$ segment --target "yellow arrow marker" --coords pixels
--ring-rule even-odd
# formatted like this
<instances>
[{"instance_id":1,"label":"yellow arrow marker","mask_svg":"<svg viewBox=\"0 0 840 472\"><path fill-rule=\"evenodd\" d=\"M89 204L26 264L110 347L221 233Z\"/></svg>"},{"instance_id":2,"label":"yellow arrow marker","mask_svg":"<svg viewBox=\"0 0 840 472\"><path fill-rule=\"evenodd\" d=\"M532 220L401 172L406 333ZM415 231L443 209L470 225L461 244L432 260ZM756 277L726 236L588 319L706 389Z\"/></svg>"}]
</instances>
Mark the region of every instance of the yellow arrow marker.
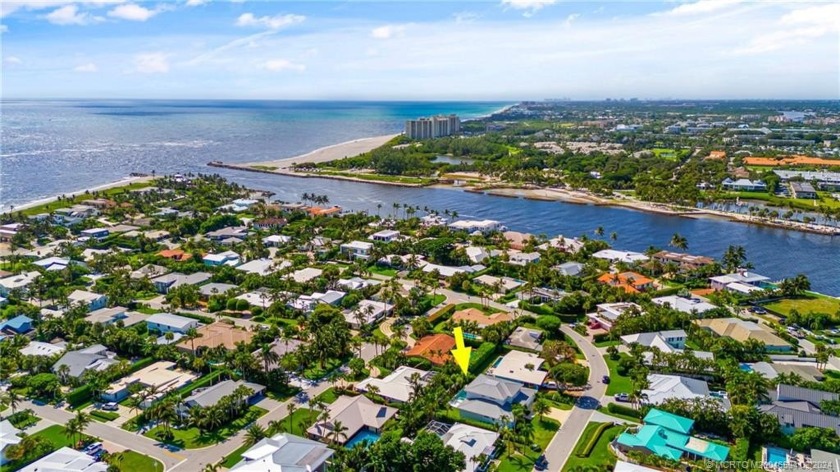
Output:
<instances>
[{"instance_id":1,"label":"yellow arrow marker","mask_svg":"<svg viewBox=\"0 0 840 472\"><path fill-rule=\"evenodd\" d=\"M451 351L457 364L461 367L462 370L466 375L468 372L469 363L472 347L465 347L463 338L462 327L456 327L453 332L456 343L456 349Z\"/></svg>"}]
</instances>

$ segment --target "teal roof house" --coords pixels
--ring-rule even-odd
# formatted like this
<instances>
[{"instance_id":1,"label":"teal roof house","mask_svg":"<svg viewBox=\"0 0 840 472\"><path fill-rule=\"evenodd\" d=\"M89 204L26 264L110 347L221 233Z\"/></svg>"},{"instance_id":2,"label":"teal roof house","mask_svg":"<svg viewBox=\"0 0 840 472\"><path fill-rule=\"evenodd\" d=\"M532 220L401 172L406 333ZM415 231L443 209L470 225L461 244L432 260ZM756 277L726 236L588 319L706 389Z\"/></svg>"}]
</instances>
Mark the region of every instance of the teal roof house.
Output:
<instances>
[{"instance_id":1,"label":"teal roof house","mask_svg":"<svg viewBox=\"0 0 840 472\"><path fill-rule=\"evenodd\" d=\"M657 409L651 409L644 419L644 424L634 432L624 432L615 441L616 447L620 450L626 452L632 450L651 453L664 458L680 462L682 459L725 461L729 453L729 447L691 436L690 431L695 421Z\"/></svg>"}]
</instances>

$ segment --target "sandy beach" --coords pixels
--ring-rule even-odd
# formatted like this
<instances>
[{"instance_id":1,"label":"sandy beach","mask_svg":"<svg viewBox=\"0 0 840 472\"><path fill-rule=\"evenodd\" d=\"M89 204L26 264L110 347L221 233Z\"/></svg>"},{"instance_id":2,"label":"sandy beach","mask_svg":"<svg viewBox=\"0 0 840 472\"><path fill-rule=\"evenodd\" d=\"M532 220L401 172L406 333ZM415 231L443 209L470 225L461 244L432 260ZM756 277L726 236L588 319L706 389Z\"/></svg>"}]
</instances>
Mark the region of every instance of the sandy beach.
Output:
<instances>
[{"instance_id":1,"label":"sandy beach","mask_svg":"<svg viewBox=\"0 0 840 472\"><path fill-rule=\"evenodd\" d=\"M293 164L312 163L319 163L326 162L347 157L354 157L374 149L381 146L398 135L398 134L387 135L358 139L323 147L302 155L275 160L246 163L240 165L247 166L254 166L273 167L279 169L283 169L290 168Z\"/></svg>"},{"instance_id":2,"label":"sandy beach","mask_svg":"<svg viewBox=\"0 0 840 472\"><path fill-rule=\"evenodd\" d=\"M67 197L71 197L88 192L92 192L106 190L111 188L120 187L136 183L153 181L153 176L135 176L133 177L128 177L106 184L76 191L64 193ZM55 196L36 200L20 205L14 206L14 211L20 211L37 206L53 202L58 199L58 195ZM7 212L11 208L3 204L0 208L0 212Z\"/></svg>"}]
</instances>

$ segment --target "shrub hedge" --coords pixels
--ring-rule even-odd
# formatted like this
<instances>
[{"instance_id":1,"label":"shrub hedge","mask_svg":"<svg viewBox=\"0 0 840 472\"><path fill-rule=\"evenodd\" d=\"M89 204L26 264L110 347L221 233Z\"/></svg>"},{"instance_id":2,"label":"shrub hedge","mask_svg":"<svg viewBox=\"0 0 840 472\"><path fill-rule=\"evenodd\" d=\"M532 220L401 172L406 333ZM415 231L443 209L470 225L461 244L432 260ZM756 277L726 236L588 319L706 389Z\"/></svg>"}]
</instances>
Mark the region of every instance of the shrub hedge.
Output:
<instances>
[{"instance_id":1,"label":"shrub hedge","mask_svg":"<svg viewBox=\"0 0 840 472\"><path fill-rule=\"evenodd\" d=\"M594 430L592 435L589 440L580 447L580 450L576 451L576 456L582 458L588 458L601 436L606 430L614 425L614 423L609 422L607 423L602 423Z\"/></svg>"},{"instance_id":2,"label":"shrub hedge","mask_svg":"<svg viewBox=\"0 0 840 472\"><path fill-rule=\"evenodd\" d=\"M641 412L631 407L614 403L608 403L607 410L611 413L613 413L631 417L641 419Z\"/></svg>"},{"instance_id":3,"label":"shrub hedge","mask_svg":"<svg viewBox=\"0 0 840 472\"><path fill-rule=\"evenodd\" d=\"M433 323L439 319L452 314L455 310L455 304L448 304L435 312L428 317L428 322Z\"/></svg>"}]
</instances>

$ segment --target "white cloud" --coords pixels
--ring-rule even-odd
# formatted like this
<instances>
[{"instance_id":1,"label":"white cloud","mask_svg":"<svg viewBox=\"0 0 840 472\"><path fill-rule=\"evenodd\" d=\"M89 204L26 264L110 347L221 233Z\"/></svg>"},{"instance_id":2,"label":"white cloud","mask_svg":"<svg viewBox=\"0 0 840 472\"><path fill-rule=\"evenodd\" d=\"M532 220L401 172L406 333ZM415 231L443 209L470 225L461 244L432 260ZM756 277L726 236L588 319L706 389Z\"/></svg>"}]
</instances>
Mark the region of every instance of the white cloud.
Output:
<instances>
[{"instance_id":1,"label":"white cloud","mask_svg":"<svg viewBox=\"0 0 840 472\"><path fill-rule=\"evenodd\" d=\"M501 3L504 8L511 8L519 10L525 10L524 16L531 16L537 11L547 6L554 5L558 0L502 0Z\"/></svg>"},{"instance_id":2,"label":"white cloud","mask_svg":"<svg viewBox=\"0 0 840 472\"><path fill-rule=\"evenodd\" d=\"M0 17L4 17L14 12L22 9L35 11L72 4L96 6L121 3L126 0L21 0L23 1L14 0L6 1L0 2Z\"/></svg>"},{"instance_id":3,"label":"white cloud","mask_svg":"<svg viewBox=\"0 0 840 472\"><path fill-rule=\"evenodd\" d=\"M237 26L248 27L265 27L273 30L277 30L303 22L306 17L301 15L290 14L258 17L251 13L244 13L238 17L236 24Z\"/></svg>"},{"instance_id":4,"label":"white cloud","mask_svg":"<svg viewBox=\"0 0 840 472\"><path fill-rule=\"evenodd\" d=\"M456 23L469 23L477 20L480 16L478 13L469 11L464 11L453 14L453 18Z\"/></svg>"},{"instance_id":5,"label":"white cloud","mask_svg":"<svg viewBox=\"0 0 840 472\"><path fill-rule=\"evenodd\" d=\"M51 23L58 25L83 25L91 23L95 19L86 12L79 12L77 5L66 5L55 10L46 15L45 18Z\"/></svg>"},{"instance_id":6,"label":"white cloud","mask_svg":"<svg viewBox=\"0 0 840 472\"><path fill-rule=\"evenodd\" d=\"M305 70L305 65L292 62L288 60L284 59L272 59L274 60L269 60L262 64L262 68L266 70L274 72L287 71L296 71L301 72Z\"/></svg>"},{"instance_id":7,"label":"white cloud","mask_svg":"<svg viewBox=\"0 0 840 472\"><path fill-rule=\"evenodd\" d=\"M705 14L719 11L741 3L743 0L700 0L695 2L682 4L664 13L667 15L678 16L685 16Z\"/></svg>"},{"instance_id":8,"label":"white cloud","mask_svg":"<svg viewBox=\"0 0 840 472\"><path fill-rule=\"evenodd\" d=\"M202 5L208 3L209 0L187 0L185 4L189 7L193 7Z\"/></svg>"},{"instance_id":9,"label":"white cloud","mask_svg":"<svg viewBox=\"0 0 840 472\"><path fill-rule=\"evenodd\" d=\"M734 51L734 55L749 55L766 53L793 46L802 46L813 40L830 34L836 37L840 32L840 4L825 4L827 5L813 6L794 10L784 15L780 18L778 26L768 33L762 33L752 38L746 46L738 48Z\"/></svg>"},{"instance_id":10,"label":"white cloud","mask_svg":"<svg viewBox=\"0 0 840 472\"><path fill-rule=\"evenodd\" d=\"M15 56L8 56L3 59L4 63L8 65L19 65L23 63L23 61L19 58Z\"/></svg>"},{"instance_id":11,"label":"white cloud","mask_svg":"<svg viewBox=\"0 0 840 472\"><path fill-rule=\"evenodd\" d=\"M167 55L163 53L157 52L155 53L146 53L134 55L134 71L145 74L159 74L169 72L170 68Z\"/></svg>"},{"instance_id":12,"label":"white cloud","mask_svg":"<svg viewBox=\"0 0 840 472\"><path fill-rule=\"evenodd\" d=\"M580 14L576 13L573 13L568 15L564 23L565 26L571 26L571 25L576 19L580 17Z\"/></svg>"},{"instance_id":13,"label":"white cloud","mask_svg":"<svg viewBox=\"0 0 840 472\"><path fill-rule=\"evenodd\" d=\"M163 9L158 8L151 10L136 4L130 3L126 4L120 5L111 10L106 14L110 17L131 21L137 21L144 22L161 12Z\"/></svg>"},{"instance_id":14,"label":"white cloud","mask_svg":"<svg viewBox=\"0 0 840 472\"><path fill-rule=\"evenodd\" d=\"M75 67L74 70L75 72L88 73L97 72L98 68L96 64L91 62L83 64L82 64Z\"/></svg>"},{"instance_id":15,"label":"white cloud","mask_svg":"<svg viewBox=\"0 0 840 472\"><path fill-rule=\"evenodd\" d=\"M389 39L403 35L406 29L406 25L385 25L373 29L370 34L372 38L379 39Z\"/></svg>"}]
</instances>

